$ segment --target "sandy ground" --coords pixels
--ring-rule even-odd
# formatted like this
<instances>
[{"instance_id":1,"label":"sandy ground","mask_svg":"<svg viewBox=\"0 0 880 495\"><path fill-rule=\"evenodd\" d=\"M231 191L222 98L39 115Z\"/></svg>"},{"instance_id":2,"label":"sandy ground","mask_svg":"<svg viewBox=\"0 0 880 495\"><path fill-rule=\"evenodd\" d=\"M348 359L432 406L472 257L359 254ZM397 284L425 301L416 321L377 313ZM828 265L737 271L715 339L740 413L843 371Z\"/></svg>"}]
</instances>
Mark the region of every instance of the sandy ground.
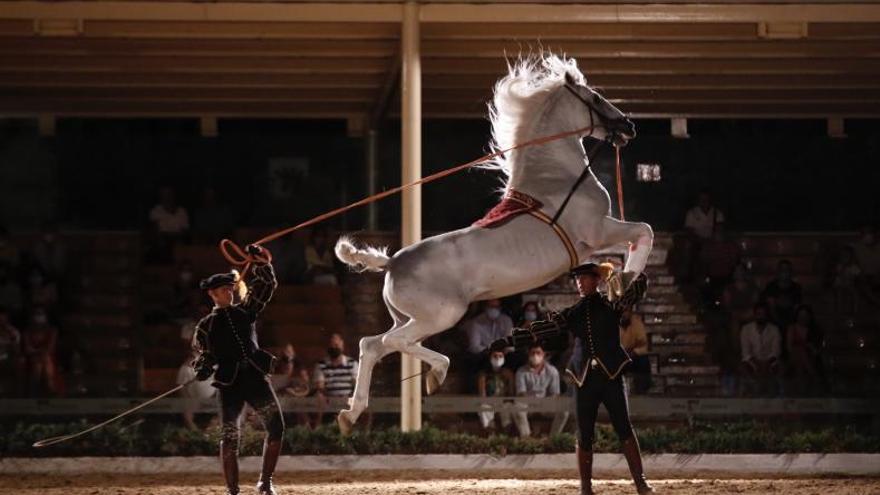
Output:
<instances>
[{"instance_id":1,"label":"sandy ground","mask_svg":"<svg viewBox=\"0 0 880 495\"><path fill-rule=\"evenodd\" d=\"M367 472L323 473L283 473L276 477L279 495L412 495L457 494L480 495L577 495L579 485L570 471L550 472L495 472L479 474L441 471L431 472L391 473L372 471ZM83 495L204 495L224 493L219 472L217 476L193 475L91 475L83 476L47 475L0 476L0 494ZM675 479L661 475L651 477L656 493L683 495L746 494L825 495L880 495L880 478L798 478L776 479L727 479L708 476L695 479ZM618 479L600 479L593 482L596 494L618 495L635 493L630 481ZM244 474L242 478L243 494L250 494L256 478L255 474Z\"/></svg>"}]
</instances>

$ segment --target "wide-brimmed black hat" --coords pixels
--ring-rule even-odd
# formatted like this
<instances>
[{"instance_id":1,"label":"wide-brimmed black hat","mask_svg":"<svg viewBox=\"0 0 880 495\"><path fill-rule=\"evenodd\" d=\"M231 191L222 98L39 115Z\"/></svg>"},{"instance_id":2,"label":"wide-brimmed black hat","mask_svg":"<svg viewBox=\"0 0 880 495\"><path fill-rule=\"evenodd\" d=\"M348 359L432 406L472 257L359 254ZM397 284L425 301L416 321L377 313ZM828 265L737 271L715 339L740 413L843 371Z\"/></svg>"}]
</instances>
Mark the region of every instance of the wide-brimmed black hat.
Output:
<instances>
[{"instance_id":1,"label":"wide-brimmed black hat","mask_svg":"<svg viewBox=\"0 0 880 495\"><path fill-rule=\"evenodd\" d=\"M204 290L214 289L222 286L235 284L237 277L234 272L228 272L224 273L220 273L212 275L204 279L199 283L199 287Z\"/></svg>"},{"instance_id":2,"label":"wide-brimmed black hat","mask_svg":"<svg viewBox=\"0 0 880 495\"><path fill-rule=\"evenodd\" d=\"M601 276L600 267L597 263L589 262L578 266L570 270L569 275L572 277L583 274L590 274L599 277Z\"/></svg>"}]
</instances>

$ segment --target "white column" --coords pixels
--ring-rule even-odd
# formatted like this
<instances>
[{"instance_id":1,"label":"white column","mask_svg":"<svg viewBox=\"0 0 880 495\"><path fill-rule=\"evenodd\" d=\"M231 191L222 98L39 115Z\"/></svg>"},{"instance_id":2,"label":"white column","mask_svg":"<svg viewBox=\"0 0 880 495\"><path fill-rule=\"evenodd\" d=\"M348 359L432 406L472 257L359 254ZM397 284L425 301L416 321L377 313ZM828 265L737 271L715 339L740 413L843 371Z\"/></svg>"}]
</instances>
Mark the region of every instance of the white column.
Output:
<instances>
[{"instance_id":1,"label":"white column","mask_svg":"<svg viewBox=\"0 0 880 495\"><path fill-rule=\"evenodd\" d=\"M408 183L421 178L421 87L419 5L411 1L405 4L402 31L402 58L401 83L402 105L401 123L402 127L402 183ZM403 191L401 228L402 234L402 246L408 246L421 240L421 190L418 186ZM421 429L421 377L415 377L401 383L401 431L412 431ZM421 361L408 355L402 355L401 378L407 378L421 371Z\"/></svg>"}]
</instances>

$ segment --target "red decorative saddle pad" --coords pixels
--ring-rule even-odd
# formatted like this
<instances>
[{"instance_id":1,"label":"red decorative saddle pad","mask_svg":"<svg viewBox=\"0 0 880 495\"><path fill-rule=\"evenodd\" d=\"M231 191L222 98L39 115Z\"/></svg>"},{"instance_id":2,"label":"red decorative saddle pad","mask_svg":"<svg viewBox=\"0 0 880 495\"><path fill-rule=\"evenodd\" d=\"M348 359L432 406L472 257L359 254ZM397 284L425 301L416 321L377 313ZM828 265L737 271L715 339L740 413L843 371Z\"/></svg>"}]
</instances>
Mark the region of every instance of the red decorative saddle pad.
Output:
<instances>
[{"instance_id":1,"label":"red decorative saddle pad","mask_svg":"<svg viewBox=\"0 0 880 495\"><path fill-rule=\"evenodd\" d=\"M518 215L538 209L542 206L541 202L524 193L511 189L510 188L499 203L485 214L482 218L473 223L473 226L488 228L493 228L504 224Z\"/></svg>"}]
</instances>

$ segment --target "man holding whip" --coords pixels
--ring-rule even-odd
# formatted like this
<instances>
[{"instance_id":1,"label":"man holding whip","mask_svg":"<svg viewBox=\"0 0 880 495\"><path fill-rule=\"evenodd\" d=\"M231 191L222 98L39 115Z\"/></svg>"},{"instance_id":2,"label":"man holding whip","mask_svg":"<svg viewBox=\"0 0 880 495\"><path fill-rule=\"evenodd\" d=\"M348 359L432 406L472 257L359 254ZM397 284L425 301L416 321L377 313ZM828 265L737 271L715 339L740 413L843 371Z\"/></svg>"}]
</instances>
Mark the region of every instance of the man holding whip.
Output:
<instances>
[{"instance_id":1,"label":"man holding whip","mask_svg":"<svg viewBox=\"0 0 880 495\"><path fill-rule=\"evenodd\" d=\"M239 417L246 402L259 413L267 432L264 445L261 477L256 487L259 494L277 495L271 480L281 451L284 421L278 400L268 380L275 357L258 346L255 325L256 320L272 296L277 286L270 253L259 245L249 245L246 252L254 259L246 287L236 272L215 274L201 281L200 288L206 291L214 303L213 311L198 323L193 338L193 347L199 355L193 364L198 380L206 380L213 375L212 385L218 388L221 409L222 435L220 453L228 495L239 494L238 476ZM242 301L233 305L235 286Z\"/></svg>"}]
</instances>

